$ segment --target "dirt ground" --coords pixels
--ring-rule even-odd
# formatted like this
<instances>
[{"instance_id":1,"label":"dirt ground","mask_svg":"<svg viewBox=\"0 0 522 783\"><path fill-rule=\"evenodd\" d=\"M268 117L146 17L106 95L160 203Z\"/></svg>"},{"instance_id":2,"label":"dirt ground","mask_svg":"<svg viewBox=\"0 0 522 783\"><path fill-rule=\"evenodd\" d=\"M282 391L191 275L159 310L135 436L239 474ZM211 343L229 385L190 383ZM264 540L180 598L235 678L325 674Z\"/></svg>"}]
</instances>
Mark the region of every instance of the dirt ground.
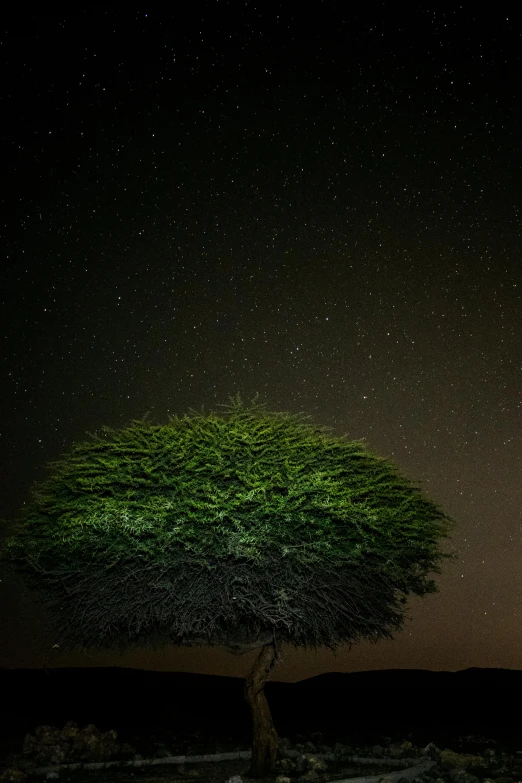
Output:
<instances>
[{"instance_id":1,"label":"dirt ground","mask_svg":"<svg viewBox=\"0 0 522 783\"><path fill-rule=\"evenodd\" d=\"M240 776L246 780L250 762L247 758L217 762L194 763L181 765L169 765L149 767L134 767L123 769L110 768L106 770L78 770L68 773L64 771L58 779L64 783L195 783L199 781L206 783L224 783L234 776ZM345 761L336 763L328 762L328 774L321 774L321 783L330 783L336 780L363 776L383 775L389 772L398 772L397 767L381 765L375 767L350 765ZM256 779L256 783L274 783L277 776L284 773L278 771L275 775L260 779Z\"/></svg>"}]
</instances>

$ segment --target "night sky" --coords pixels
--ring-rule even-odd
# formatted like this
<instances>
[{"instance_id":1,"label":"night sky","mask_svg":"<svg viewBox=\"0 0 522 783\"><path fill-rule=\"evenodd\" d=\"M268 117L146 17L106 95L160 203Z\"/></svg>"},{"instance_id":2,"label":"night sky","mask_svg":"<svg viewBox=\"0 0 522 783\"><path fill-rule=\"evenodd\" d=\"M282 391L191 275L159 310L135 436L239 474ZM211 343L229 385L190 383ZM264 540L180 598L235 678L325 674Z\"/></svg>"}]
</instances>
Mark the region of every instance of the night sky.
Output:
<instances>
[{"instance_id":1,"label":"night sky","mask_svg":"<svg viewBox=\"0 0 522 783\"><path fill-rule=\"evenodd\" d=\"M459 560L442 564L438 595L409 601L410 619L394 641L306 652L285 646L271 679L294 681L325 672L389 668L460 669L471 667L522 668L522 255L522 101L520 22L495 3L482 12L470 3L443 11L376 4L367 11L347 11L352 4L312 2L303 6L221 2L196 3L181 15L89 9L72 15L4 17L2 36L2 243L6 260L2 277L1 517L12 520L49 461L102 426L121 427L149 412L158 423L192 409L216 409L238 393L247 401L257 393L270 411L303 412L338 436L364 440L373 451L391 459L458 523L444 551L459 550ZM162 653L63 655L43 633L41 614L3 573L0 585L0 666L115 665L246 676L256 652L238 658L217 648L170 649Z\"/></svg>"}]
</instances>

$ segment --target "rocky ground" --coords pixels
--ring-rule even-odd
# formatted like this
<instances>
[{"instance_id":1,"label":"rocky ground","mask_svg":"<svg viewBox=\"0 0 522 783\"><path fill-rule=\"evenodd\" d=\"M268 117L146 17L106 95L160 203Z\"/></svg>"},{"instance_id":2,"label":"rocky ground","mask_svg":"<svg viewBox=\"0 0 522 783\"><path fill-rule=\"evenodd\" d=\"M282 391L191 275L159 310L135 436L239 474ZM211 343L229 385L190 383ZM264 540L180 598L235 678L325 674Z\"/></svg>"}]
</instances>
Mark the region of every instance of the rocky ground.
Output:
<instances>
[{"instance_id":1,"label":"rocky ground","mask_svg":"<svg viewBox=\"0 0 522 783\"><path fill-rule=\"evenodd\" d=\"M51 779L58 779L71 783L136 783L141 778L148 783L187 783L199 780L209 783L240 783L247 780L249 761L245 758L215 762L176 764L161 763L161 759L169 756L210 754L249 750L248 733L212 735L199 731L143 735L134 735L130 730L119 736L116 731L101 732L93 725L80 728L71 721L62 728L41 726L25 737L22 748L1 760L0 779L12 783ZM408 771L421 762L427 766L415 773L415 781L423 783L522 783L522 753L502 749L497 741L480 735L465 735L454 739L453 748L439 747L434 743L418 746L408 739L392 741L391 737L379 737L379 741L368 744L343 742L341 737L330 730L323 732L312 731L307 734L286 732L289 736L280 736L277 774L257 783L330 783L334 781L361 778L367 783L373 778L375 783L389 773L394 773L394 783L399 783L402 769L405 781L412 778ZM128 766L96 769L70 769L66 765L77 762L107 761L126 759ZM160 763L153 766L140 766L140 761L156 758Z\"/></svg>"}]
</instances>

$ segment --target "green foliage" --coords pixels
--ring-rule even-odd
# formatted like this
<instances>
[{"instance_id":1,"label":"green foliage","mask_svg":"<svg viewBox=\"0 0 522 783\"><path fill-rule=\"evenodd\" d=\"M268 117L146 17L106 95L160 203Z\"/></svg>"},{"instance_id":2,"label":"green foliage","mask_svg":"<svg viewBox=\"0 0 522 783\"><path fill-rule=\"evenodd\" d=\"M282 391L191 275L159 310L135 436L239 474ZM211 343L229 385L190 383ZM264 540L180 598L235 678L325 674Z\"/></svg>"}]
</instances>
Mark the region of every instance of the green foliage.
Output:
<instances>
[{"instance_id":1,"label":"green foliage","mask_svg":"<svg viewBox=\"0 0 522 783\"><path fill-rule=\"evenodd\" d=\"M428 573L440 573L439 561L452 556L439 551L438 540L447 536L452 522L388 461L371 453L363 444L330 437L324 428L310 424L302 414L268 413L256 398L246 407L237 394L221 415L213 412L170 417L167 425L155 425L142 418L119 430L106 427L49 465L50 477L31 489L32 500L21 514L14 534L8 538L1 556L13 564L26 583L42 594L63 647L144 644L222 643L235 651L244 651L259 638L277 631L281 639L302 645L334 647L364 638L376 641L403 627L405 596L437 591Z\"/></svg>"}]
</instances>

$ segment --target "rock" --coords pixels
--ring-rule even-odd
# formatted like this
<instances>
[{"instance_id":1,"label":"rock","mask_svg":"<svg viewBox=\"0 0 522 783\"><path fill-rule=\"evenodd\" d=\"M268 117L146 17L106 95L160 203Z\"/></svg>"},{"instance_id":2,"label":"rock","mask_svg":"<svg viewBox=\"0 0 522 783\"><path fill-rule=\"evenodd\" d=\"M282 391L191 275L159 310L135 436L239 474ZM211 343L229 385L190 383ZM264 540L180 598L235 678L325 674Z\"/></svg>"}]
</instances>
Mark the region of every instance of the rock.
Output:
<instances>
[{"instance_id":1,"label":"rock","mask_svg":"<svg viewBox=\"0 0 522 783\"><path fill-rule=\"evenodd\" d=\"M4 771L1 777L1 781L9 781L13 783L22 783L27 779L28 775L23 771L13 767L10 767Z\"/></svg>"},{"instance_id":2,"label":"rock","mask_svg":"<svg viewBox=\"0 0 522 783\"><path fill-rule=\"evenodd\" d=\"M466 771L465 769L454 769L449 772L449 776L450 780L454 783L480 783L479 778L471 773Z\"/></svg>"},{"instance_id":3,"label":"rock","mask_svg":"<svg viewBox=\"0 0 522 783\"><path fill-rule=\"evenodd\" d=\"M343 757L347 757L351 755L355 755L355 749L351 746L340 743L336 743L333 750L336 755L341 758Z\"/></svg>"},{"instance_id":4,"label":"rock","mask_svg":"<svg viewBox=\"0 0 522 783\"><path fill-rule=\"evenodd\" d=\"M406 757L410 754L408 753L413 746L411 742L405 741L404 742L391 744L389 747L389 756L392 758L398 759Z\"/></svg>"},{"instance_id":5,"label":"rock","mask_svg":"<svg viewBox=\"0 0 522 783\"><path fill-rule=\"evenodd\" d=\"M450 769L479 768L485 768L485 761L481 756L469 754L462 754L446 749L441 752L440 757L440 762L443 769L452 770Z\"/></svg>"},{"instance_id":6,"label":"rock","mask_svg":"<svg viewBox=\"0 0 522 783\"><path fill-rule=\"evenodd\" d=\"M289 749L293 746L289 738L283 737L279 737L278 735L278 750L284 751Z\"/></svg>"},{"instance_id":7,"label":"rock","mask_svg":"<svg viewBox=\"0 0 522 783\"><path fill-rule=\"evenodd\" d=\"M437 762L440 760L441 751L437 747L434 743L429 743L424 749L423 753L429 758Z\"/></svg>"},{"instance_id":8,"label":"rock","mask_svg":"<svg viewBox=\"0 0 522 783\"><path fill-rule=\"evenodd\" d=\"M157 748L153 755L154 758L162 758L169 757L175 754L168 748L162 743L155 743Z\"/></svg>"},{"instance_id":9,"label":"rock","mask_svg":"<svg viewBox=\"0 0 522 783\"><path fill-rule=\"evenodd\" d=\"M93 724L88 724L80 731L76 722L68 721L61 730L55 727L44 725L36 727L34 735L28 733L24 739L22 761L29 762L33 767L57 766L65 764L81 762L99 762L111 760L116 756L129 757L134 754L134 749L126 742L121 747L117 740L117 733L114 729L102 734Z\"/></svg>"}]
</instances>

